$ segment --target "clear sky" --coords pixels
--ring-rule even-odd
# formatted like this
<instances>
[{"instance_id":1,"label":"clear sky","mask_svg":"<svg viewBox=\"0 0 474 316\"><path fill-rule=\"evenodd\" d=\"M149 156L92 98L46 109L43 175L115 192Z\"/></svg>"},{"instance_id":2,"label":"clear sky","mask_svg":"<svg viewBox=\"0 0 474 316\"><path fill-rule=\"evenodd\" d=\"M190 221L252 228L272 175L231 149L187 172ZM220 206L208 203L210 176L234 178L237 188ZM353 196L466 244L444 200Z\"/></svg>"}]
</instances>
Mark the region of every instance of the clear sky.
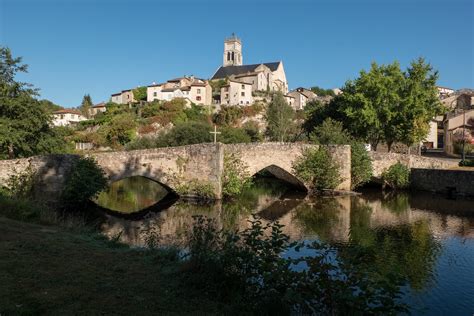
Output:
<instances>
[{"instance_id":1,"label":"clear sky","mask_svg":"<svg viewBox=\"0 0 474 316\"><path fill-rule=\"evenodd\" d=\"M108 100L111 94L120 90L167 80L187 74L209 79L222 63L223 39L234 31L242 40L244 63L256 63L283 60L290 88L316 85L327 88L341 87L346 80L356 77L360 69L367 69L372 61L387 63L398 60L404 68L410 61L420 56L425 57L440 73L439 84L457 89L465 87L474 88L474 0L335 0L331 1L303 0L238 0L153 1L127 0L0 0L0 44L11 48L15 56L23 56L24 62L30 65L29 74L19 77L41 89L41 97L67 107L78 106L84 94L89 93L95 103Z\"/></svg>"}]
</instances>

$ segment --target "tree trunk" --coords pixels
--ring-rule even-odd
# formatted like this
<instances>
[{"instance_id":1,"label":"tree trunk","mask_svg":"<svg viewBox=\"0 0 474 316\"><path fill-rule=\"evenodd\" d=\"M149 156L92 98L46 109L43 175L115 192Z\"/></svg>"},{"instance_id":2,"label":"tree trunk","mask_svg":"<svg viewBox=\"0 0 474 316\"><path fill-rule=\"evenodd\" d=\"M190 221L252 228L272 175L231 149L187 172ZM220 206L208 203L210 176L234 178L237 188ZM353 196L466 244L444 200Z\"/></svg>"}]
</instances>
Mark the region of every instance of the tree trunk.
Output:
<instances>
[{"instance_id":1,"label":"tree trunk","mask_svg":"<svg viewBox=\"0 0 474 316\"><path fill-rule=\"evenodd\" d=\"M393 144L392 142L388 142L387 145L389 154L391 152L391 148Z\"/></svg>"}]
</instances>

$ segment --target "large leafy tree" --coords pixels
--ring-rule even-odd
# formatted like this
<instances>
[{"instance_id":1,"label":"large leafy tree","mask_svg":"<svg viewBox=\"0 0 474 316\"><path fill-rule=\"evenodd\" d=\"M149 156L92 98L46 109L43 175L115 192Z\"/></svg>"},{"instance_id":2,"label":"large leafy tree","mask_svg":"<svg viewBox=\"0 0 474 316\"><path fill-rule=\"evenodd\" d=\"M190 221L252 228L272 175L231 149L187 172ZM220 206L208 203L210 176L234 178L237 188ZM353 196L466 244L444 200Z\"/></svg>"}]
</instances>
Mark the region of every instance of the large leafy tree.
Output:
<instances>
[{"instance_id":1,"label":"large leafy tree","mask_svg":"<svg viewBox=\"0 0 474 316\"><path fill-rule=\"evenodd\" d=\"M36 100L37 90L33 88L30 84L16 81L15 77L18 72L27 72L27 65L22 63L22 57L14 58L9 48L4 47L0 47L0 156L10 158L31 156L30 155L60 151L64 149L64 142L51 127L51 117L45 105Z\"/></svg>"},{"instance_id":2,"label":"large leafy tree","mask_svg":"<svg viewBox=\"0 0 474 316\"><path fill-rule=\"evenodd\" d=\"M267 134L271 140L283 142L284 141L288 141L292 131L294 130L294 124L293 120L295 116L295 111L289 106L284 97L282 93L278 92L274 94L272 101L269 105L266 113L267 127Z\"/></svg>"},{"instance_id":3,"label":"large leafy tree","mask_svg":"<svg viewBox=\"0 0 474 316\"><path fill-rule=\"evenodd\" d=\"M330 111L318 111L343 123L345 129L355 137L370 143L375 150L380 142L385 142L390 150L393 143L401 142L409 146L422 140L427 135L430 120L442 111L436 92L437 73L422 59L413 62L406 72L401 71L398 61L388 65L378 65L374 62L369 71L361 71L360 76L354 80L346 82L341 95L336 96L329 106ZM308 117L314 120L314 114ZM306 125L312 125L307 119Z\"/></svg>"},{"instance_id":4,"label":"large leafy tree","mask_svg":"<svg viewBox=\"0 0 474 316\"><path fill-rule=\"evenodd\" d=\"M134 98L137 102L140 101L146 101L147 99L147 87L138 87L132 90L132 91Z\"/></svg>"},{"instance_id":5,"label":"large leafy tree","mask_svg":"<svg viewBox=\"0 0 474 316\"><path fill-rule=\"evenodd\" d=\"M92 100L89 94L84 95L84 96L80 106L80 110L83 115L88 118L89 118L90 114L90 110L93 105Z\"/></svg>"},{"instance_id":6,"label":"large leafy tree","mask_svg":"<svg viewBox=\"0 0 474 316\"><path fill-rule=\"evenodd\" d=\"M402 92L403 100L401 104L401 111L398 112L398 116L400 134L398 136L398 140L408 146L418 143L424 139L429 131L429 122L435 116L445 112L444 108L439 100L436 83L438 76L438 72L434 71L431 65L425 62L422 57L416 61L412 62L410 66L405 73L405 84Z\"/></svg>"}]
</instances>

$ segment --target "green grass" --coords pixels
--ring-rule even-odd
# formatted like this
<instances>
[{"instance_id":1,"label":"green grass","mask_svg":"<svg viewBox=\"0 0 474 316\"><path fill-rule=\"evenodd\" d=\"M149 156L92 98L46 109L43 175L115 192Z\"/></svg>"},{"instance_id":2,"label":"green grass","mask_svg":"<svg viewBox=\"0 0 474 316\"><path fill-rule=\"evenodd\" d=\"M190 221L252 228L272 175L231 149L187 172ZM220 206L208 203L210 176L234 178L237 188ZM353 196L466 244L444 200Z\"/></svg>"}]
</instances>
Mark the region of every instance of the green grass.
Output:
<instances>
[{"instance_id":1,"label":"green grass","mask_svg":"<svg viewBox=\"0 0 474 316\"><path fill-rule=\"evenodd\" d=\"M42 314L69 315L73 314L92 315L120 314L124 315L167 314L221 314L224 307L212 301L197 289L186 286L186 280L183 276L183 264L172 256L169 251L157 250L153 251L134 249L109 241L99 235L74 233L61 227L30 224L0 217L0 315L28 315Z\"/></svg>"}]
</instances>

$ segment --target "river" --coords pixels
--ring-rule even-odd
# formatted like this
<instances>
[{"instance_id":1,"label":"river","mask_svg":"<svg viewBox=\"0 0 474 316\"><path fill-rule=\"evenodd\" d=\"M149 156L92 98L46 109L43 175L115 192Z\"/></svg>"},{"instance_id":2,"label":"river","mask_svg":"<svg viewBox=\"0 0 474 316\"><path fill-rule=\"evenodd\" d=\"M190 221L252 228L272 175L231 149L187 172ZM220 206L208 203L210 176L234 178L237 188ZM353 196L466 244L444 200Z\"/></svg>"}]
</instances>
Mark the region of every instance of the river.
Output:
<instances>
[{"instance_id":1,"label":"river","mask_svg":"<svg viewBox=\"0 0 474 316\"><path fill-rule=\"evenodd\" d=\"M369 250L373 255L371 264L384 274L396 273L404 277L407 285L403 289L405 302L410 304L412 314L441 315L472 315L474 311L474 200L452 200L426 193L383 193L378 189L365 189L361 195L332 197L309 198L275 179L256 178L254 186L232 201L209 204L197 204L169 198L168 192L159 184L141 177L133 177L113 183L110 188L99 196L97 203L108 210L102 229L104 234L133 246L145 246L151 241L163 245L181 245L193 221L192 215L203 215L215 219L219 226L226 229L248 228L252 214L257 214L264 221L277 221L284 226L282 231L294 240L323 240L333 245L347 247L357 246Z\"/></svg>"}]
</instances>

